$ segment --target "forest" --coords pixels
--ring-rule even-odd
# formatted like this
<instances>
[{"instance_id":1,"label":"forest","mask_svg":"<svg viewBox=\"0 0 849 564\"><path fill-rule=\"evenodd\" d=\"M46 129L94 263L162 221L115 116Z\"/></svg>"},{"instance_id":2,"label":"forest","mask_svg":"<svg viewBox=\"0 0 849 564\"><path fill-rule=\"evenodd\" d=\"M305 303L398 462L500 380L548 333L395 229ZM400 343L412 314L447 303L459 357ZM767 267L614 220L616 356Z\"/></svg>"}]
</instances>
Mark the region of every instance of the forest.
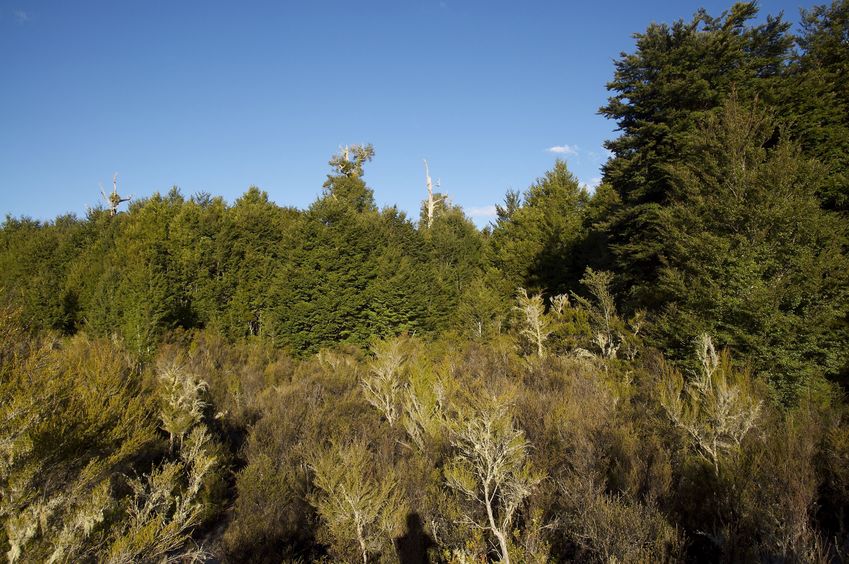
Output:
<instances>
[{"instance_id":1,"label":"forest","mask_svg":"<svg viewBox=\"0 0 849 564\"><path fill-rule=\"evenodd\" d=\"M366 179L380 148L357 144L330 158L327 178L306 210L278 205L255 186L231 204L207 192L186 196L179 190L44 221L6 215L0 234L0 549L10 563L21 562L479 562L841 562L849 560L849 33L849 0L803 10L800 21L759 13L755 2L650 27L635 35L635 48L614 61L607 103L598 110L618 126L599 187L589 191L561 160L523 191L507 191L492 223L482 230L438 191L415 218L392 206L379 209Z\"/></svg>"}]
</instances>

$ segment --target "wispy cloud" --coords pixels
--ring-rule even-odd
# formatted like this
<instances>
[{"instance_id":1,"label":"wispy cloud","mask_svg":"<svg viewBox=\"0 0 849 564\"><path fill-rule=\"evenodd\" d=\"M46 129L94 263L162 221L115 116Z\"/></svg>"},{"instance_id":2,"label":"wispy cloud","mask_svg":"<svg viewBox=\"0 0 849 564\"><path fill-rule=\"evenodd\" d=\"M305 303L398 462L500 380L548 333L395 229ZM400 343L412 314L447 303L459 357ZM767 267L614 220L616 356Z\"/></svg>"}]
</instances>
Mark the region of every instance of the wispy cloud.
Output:
<instances>
[{"instance_id":1,"label":"wispy cloud","mask_svg":"<svg viewBox=\"0 0 849 564\"><path fill-rule=\"evenodd\" d=\"M474 218L479 217L483 218L496 216L496 205L488 205L490 206L474 207L470 208L467 212L469 216Z\"/></svg>"},{"instance_id":2,"label":"wispy cloud","mask_svg":"<svg viewBox=\"0 0 849 564\"><path fill-rule=\"evenodd\" d=\"M581 185L590 192L594 192L597 187L601 184L602 178L600 177L594 177L587 181L581 181Z\"/></svg>"},{"instance_id":3,"label":"wispy cloud","mask_svg":"<svg viewBox=\"0 0 849 564\"><path fill-rule=\"evenodd\" d=\"M31 18L29 14L23 10L17 9L19 10L14 10L13 14L19 24L27 23Z\"/></svg>"},{"instance_id":4,"label":"wispy cloud","mask_svg":"<svg viewBox=\"0 0 849 564\"><path fill-rule=\"evenodd\" d=\"M579 149L577 145L567 145L554 146L550 147L545 151L556 154L561 154L577 156Z\"/></svg>"}]
</instances>

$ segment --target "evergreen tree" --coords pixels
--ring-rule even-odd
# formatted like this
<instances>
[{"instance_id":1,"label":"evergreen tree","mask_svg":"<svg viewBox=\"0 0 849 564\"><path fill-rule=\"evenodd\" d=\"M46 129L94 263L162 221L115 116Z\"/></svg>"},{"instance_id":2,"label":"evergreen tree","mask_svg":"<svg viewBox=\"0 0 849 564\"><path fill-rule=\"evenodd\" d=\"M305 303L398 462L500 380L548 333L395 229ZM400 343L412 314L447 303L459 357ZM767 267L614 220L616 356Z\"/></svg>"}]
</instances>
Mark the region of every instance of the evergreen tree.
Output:
<instances>
[{"instance_id":1,"label":"evergreen tree","mask_svg":"<svg viewBox=\"0 0 849 564\"><path fill-rule=\"evenodd\" d=\"M169 242L171 221L182 205L183 199L177 190L172 190L168 197L163 197L157 193L147 200L138 201L131 206L131 212L121 218L121 229L116 239L112 254L108 257L113 266L118 268L112 306L118 317L112 331L118 330L133 352L144 355L152 355L157 340L163 332L180 325L180 304L185 302L178 284Z\"/></svg>"},{"instance_id":2,"label":"evergreen tree","mask_svg":"<svg viewBox=\"0 0 849 564\"><path fill-rule=\"evenodd\" d=\"M329 163L337 172L327 178L324 194L311 205L295 229L287 233L282 245L287 258L275 279L274 287L276 339L299 352L311 351L340 342L364 344L371 338L368 290L377 275L381 234L380 215L377 211L372 192L362 179L362 164L372 158L373 150L368 146L364 148L354 147L354 161L346 154L334 156Z\"/></svg>"},{"instance_id":3,"label":"evergreen tree","mask_svg":"<svg viewBox=\"0 0 849 564\"><path fill-rule=\"evenodd\" d=\"M23 317L28 328L34 332L49 329L72 334L81 321L81 314L78 289L66 282L69 271L90 237L91 231L86 223L71 215L59 216L51 222L43 223L24 218L18 219L7 217L0 231L0 285L6 301L23 307Z\"/></svg>"},{"instance_id":4,"label":"evergreen tree","mask_svg":"<svg viewBox=\"0 0 849 564\"><path fill-rule=\"evenodd\" d=\"M801 51L791 66L781 106L789 122L792 134L798 138L805 153L816 158L826 165L826 177L819 194L826 208L849 212L849 0L836 0L829 6L821 5L802 12L802 34L796 39Z\"/></svg>"},{"instance_id":5,"label":"evergreen tree","mask_svg":"<svg viewBox=\"0 0 849 564\"><path fill-rule=\"evenodd\" d=\"M225 305L222 279L224 271L220 238L225 229L227 206L221 197L213 198L205 194L198 194L186 201L173 219L170 230L170 241L176 279L183 299L180 305L181 325L185 327L215 327L222 330L222 312Z\"/></svg>"},{"instance_id":6,"label":"evergreen tree","mask_svg":"<svg viewBox=\"0 0 849 564\"><path fill-rule=\"evenodd\" d=\"M364 146L356 145L344 148L340 154L333 156L329 162L330 166L335 169L336 174L329 175L324 184L325 194L333 202L351 207L358 212L372 211L376 210L373 193L362 180L364 164L372 160L374 153L373 147L369 144Z\"/></svg>"},{"instance_id":7,"label":"evergreen tree","mask_svg":"<svg viewBox=\"0 0 849 564\"><path fill-rule=\"evenodd\" d=\"M422 222L419 231L426 254L424 267L429 279L427 291L427 302L429 326L439 330L443 330L458 323L457 311L461 298L469 284L480 275L483 250L483 241L479 232L470 219L466 217L461 208L445 202L440 207L440 212L429 229L422 229Z\"/></svg>"},{"instance_id":8,"label":"evergreen tree","mask_svg":"<svg viewBox=\"0 0 849 564\"><path fill-rule=\"evenodd\" d=\"M366 296L369 333L374 337L386 337L402 333L414 333L421 330L432 331L435 325L428 315L429 300L432 289L431 271L427 268L427 255L423 245L422 236L403 212L399 212L395 207L382 210L375 226L380 235L375 260L376 275L368 287Z\"/></svg>"},{"instance_id":9,"label":"evergreen tree","mask_svg":"<svg viewBox=\"0 0 849 564\"><path fill-rule=\"evenodd\" d=\"M511 293L520 286L536 290L545 290L557 293L569 288L574 288L583 271L583 265L575 264L576 252L584 236L584 212L589 196L576 177L568 170L565 162L558 159L553 168L528 189L521 200L515 192L508 193L504 206L498 208L498 218L492 232L490 249L492 264L501 271L511 286Z\"/></svg>"},{"instance_id":10,"label":"evergreen tree","mask_svg":"<svg viewBox=\"0 0 849 564\"><path fill-rule=\"evenodd\" d=\"M615 120L622 134L605 145L614 155L604 167L604 178L619 194L622 204L610 224L610 241L624 284L630 291L629 301L635 306L655 306L658 298L654 290L663 251L663 206L669 203L672 190L667 164L679 162L684 142L704 115L720 105L734 87L745 100L757 95L768 102L775 97L781 70L789 55L792 40L787 32L788 25L779 18L768 17L765 23L752 26L746 23L758 14L755 2L736 4L727 12L715 18L700 10L689 23L679 19L674 25L651 24L644 33L636 35L636 52L623 55L615 64L615 77L607 86L614 94L600 111L602 115Z\"/></svg>"},{"instance_id":11,"label":"evergreen tree","mask_svg":"<svg viewBox=\"0 0 849 564\"><path fill-rule=\"evenodd\" d=\"M282 243L296 213L279 207L269 200L268 194L252 186L229 210L219 246L224 263L222 277L227 306L224 315L224 326L228 335L235 337L270 335L275 331L271 318L272 303L271 296L271 283L280 265Z\"/></svg>"},{"instance_id":12,"label":"evergreen tree","mask_svg":"<svg viewBox=\"0 0 849 564\"><path fill-rule=\"evenodd\" d=\"M673 355L684 355L694 337L704 332L714 332L718 341L748 355L757 371L768 376L788 401L816 374L838 372L846 360L846 323L849 263L842 251L847 229L836 214L821 209L816 193L823 181L822 166L804 157L797 146L783 138L774 147L766 148L775 130L775 121L763 108L748 109L734 96L723 105L721 113L709 117L687 143L683 164L666 167L675 201L663 208L661 215L662 264L656 289L664 304L654 329L655 344Z\"/></svg>"}]
</instances>

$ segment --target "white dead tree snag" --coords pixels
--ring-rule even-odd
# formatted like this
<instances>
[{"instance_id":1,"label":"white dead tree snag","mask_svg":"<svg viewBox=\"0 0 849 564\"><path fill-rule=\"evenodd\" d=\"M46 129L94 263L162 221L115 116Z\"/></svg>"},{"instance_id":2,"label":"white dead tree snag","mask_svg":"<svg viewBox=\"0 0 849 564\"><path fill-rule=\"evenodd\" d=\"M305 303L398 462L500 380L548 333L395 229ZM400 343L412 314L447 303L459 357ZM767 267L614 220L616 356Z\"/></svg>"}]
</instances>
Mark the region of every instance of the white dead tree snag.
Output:
<instances>
[{"instance_id":1,"label":"white dead tree snag","mask_svg":"<svg viewBox=\"0 0 849 564\"><path fill-rule=\"evenodd\" d=\"M425 169L426 181L428 196L426 204L427 218L427 226L429 229L432 225L435 213L436 206L446 200L445 196L434 197L432 180L429 174L429 170L427 160L423 159Z\"/></svg>"},{"instance_id":2,"label":"white dead tree snag","mask_svg":"<svg viewBox=\"0 0 849 564\"><path fill-rule=\"evenodd\" d=\"M132 195L124 198L119 195L117 189L117 171L113 176L113 192L108 197L104 192L101 184L101 194L110 211L110 216L114 216L118 213L117 209L120 204L129 201L134 197Z\"/></svg>"}]
</instances>

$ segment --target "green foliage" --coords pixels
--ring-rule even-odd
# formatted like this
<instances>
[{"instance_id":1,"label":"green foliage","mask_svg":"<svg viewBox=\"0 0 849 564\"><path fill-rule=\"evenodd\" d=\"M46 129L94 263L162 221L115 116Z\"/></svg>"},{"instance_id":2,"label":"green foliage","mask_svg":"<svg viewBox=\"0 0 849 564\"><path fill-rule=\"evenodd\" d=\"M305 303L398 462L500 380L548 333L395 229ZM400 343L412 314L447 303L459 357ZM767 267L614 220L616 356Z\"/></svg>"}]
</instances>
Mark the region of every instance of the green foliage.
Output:
<instances>
[{"instance_id":1,"label":"green foliage","mask_svg":"<svg viewBox=\"0 0 849 564\"><path fill-rule=\"evenodd\" d=\"M616 312L616 306L610 288L613 278L612 273L604 271L595 272L589 267L581 281L594 298L594 304L582 297L575 295L576 300L588 313L594 329L596 331L595 342L599 349L601 355L606 358L615 358L622 343L623 338L618 330L621 323Z\"/></svg>"},{"instance_id":2,"label":"green foliage","mask_svg":"<svg viewBox=\"0 0 849 564\"><path fill-rule=\"evenodd\" d=\"M681 358L687 342L703 331L712 332L721 342L750 357L757 372L767 374L785 401L793 401L818 373L836 373L845 363L846 317L849 263L845 254L846 226L836 214L821 209L815 193L822 179L820 166L804 158L793 144L781 140L773 148L765 148L775 126L769 114L758 108L748 109L732 97L690 140L688 164L668 168L677 196L662 212L663 263L654 292L663 298L664 307L653 329L653 343Z\"/></svg>"},{"instance_id":3,"label":"green foliage","mask_svg":"<svg viewBox=\"0 0 849 564\"><path fill-rule=\"evenodd\" d=\"M336 445L314 457L310 465L316 492L309 498L326 526L330 537L333 555L350 562L360 560L365 564L369 562L371 556L387 551L394 533L399 532L400 514L403 510L397 487L397 480L390 470L378 478L371 477L371 459L367 448L358 442L347 446Z\"/></svg>"},{"instance_id":4,"label":"green foliage","mask_svg":"<svg viewBox=\"0 0 849 564\"><path fill-rule=\"evenodd\" d=\"M446 375L445 367L434 366L433 361L424 355L417 355L410 361L409 380L403 392L401 421L410 441L423 453L433 460L439 457L447 446L449 415L451 411L448 402L456 391L456 384L451 377Z\"/></svg>"},{"instance_id":5,"label":"green foliage","mask_svg":"<svg viewBox=\"0 0 849 564\"><path fill-rule=\"evenodd\" d=\"M139 375L131 368L123 351L105 341L92 341L79 337L62 345L49 341L32 343L25 354L4 359L3 378L0 384L0 418L4 423L0 430L0 519L3 523L8 556L11 561L68 560L91 558L105 540L120 508L114 496L113 479L157 444L151 396L145 392Z\"/></svg>"},{"instance_id":6,"label":"green foliage","mask_svg":"<svg viewBox=\"0 0 849 564\"><path fill-rule=\"evenodd\" d=\"M574 287L583 267L575 263L576 254L585 234L585 210L589 196L576 177L568 170L564 161L557 160L553 169L529 188L520 199L517 192L508 192L503 207L499 207L498 218L492 232L490 247L492 265L499 269L512 288L521 286L536 290L547 289L558 292Z\"/></svg>"},{"instance_id":7,"label":"green foliage","mask_svg":"<svg viewBox=\"0 0 849 564\"><path fill-rule=\"evenodd\" d=\"M637 310L627 322L619 316L612 291L613 273L606 271L595 271L588 267L581 282L591 296L592 300L573 293L578 308L584 312L593 334L591 341L603 358L615 359L621 350L630 361L634 359L643 346L641 334L646 315L644 310Z\"/></svg>"},{"instance_id":8,"label":"green foliage","mask_svg":"<svg viewBox=\"0 0 849 564\"><path fill-rule=\"evenodd\" d=\"M236 559L255 561L279 561L281 555L289 555L301 545L308 543L301 537L310 537L311 525L307 520L311 508L301 499L304 483L299 468L288 460L276 460L263 453L251 456L248 464L238 475L236 481L237 496L235 502L233 523L226 530L224 538L225 551Z\"/></svg>"},{"instance_id":9,"label":"green foliage","mask_svg":"<svg viewBox=\"0 0 849 564\"><path fill-rule=\"evenodd\" d=\"M388 341L377 342L372 348L374 358L367 374L363 376L361 382L366 400L381 413L391 427L396 423L400 414L400 395L405 383L403 379L402 371L406 356L402 349L403 345L402 339L398 338Z\"/></svg>"},{"instance_id":10,"label":"green foliage","mask_svg":"<svg viewBox=\"0 0 849 564\"><path fill-rule=\"evenodd\" d=\"M296 215L287 209L281 208L270 202L266 193L252 186L228 211L224 227L218 238L220 256L214 270L218 282L222 287L217 293L227 306L221 313L221 324L225 334L230 337L275 335L275 328L271 322L273 303L269 290L269 280L273 278L280 267L279 261L284 251L283 242L287 233L297 228Z\"/></svg>"},{"instance_id":11,"label":"green foliage","mask_svg":"<svg viewBox=\"0 0 849 564\"><path fill-rule=\"evenodd\" d=\"M355 145L349 146L345 146L338 155L334 155L329 162L332 168L336 169L339 175L351 178L357 178L363 176L363 165L373 159L374 155L374 149L371 144L363 145Z\"/></svg>"},{"instance_id":12,"label":"green foliage","mask_svg":"<svg viewBox=\"0 0 849 564\"><path fill-rule=\"evenodd\" d=\"M374 155L374 148L370 145L363 146L354 145L350 148L346 146L340 154L333 157L328 164L338 173L330 176L324 184L325 192L324 205L330 208L341 206L349 207L358 212L372 211L376 209L372 192L361 179L363 175L363 167L366 162L371 161Z\"/></svg>"},{"instance_id":13,"label":"green foliage","mask_svg":"<svg viewBox=\"0 0 849 564\"><path fill-rule=\"evenodd\" d=\"M508 307L495 290L480 278L476 278L466 284L457 309L458 324L461 331L466 334L481 339L493 337L501 333L509 315Z\"/></svg>"},{"instance_id":14,"label":"green foliage","mask_svg":"<svg viewBox=\"0 0 849 564\"><path fill-rule=\"evenodd\" d=\"M837 561L846 553L849 507L849 415L838 381L849 368L849 261L847 257L847 1L804 11L799 38L780 17L758 20L755 3L737 4L717 18L700 11L689 21L651 25L616 63L609 102L600 111L620 127L601 184L590 195L561 160L523 193L509 191L493 225L480 232L462 211L438 194L433 217L415 223L393 206L379 210L363 175L375 152L370 145L347 147L333 158L322 194L305 210L281 207L255 186L231 204L203 193L185 199L177 189L133 202L125 213L98 209L45 222L7 217L0 230L0 549L11 562L406 561L407 556L449 562L672 561Z\"/></svg>"},{"instance_id":15,"label":"green foliage","mask_svg":"<svg viewBox=\"0 0 849 564\"><path fill-rule=\"evenodd\" d=\"M203 194L185 200L178 190L133 202L126 213L114 215L95 210L83 221L67 215L49 223L8 218L0 229L0 282L5 302L21 308L28 331L53 330L69 334L82 329L99 336L119 335L140 361L152 359L161 340L176 329L211 328L232 340L250 337L266 338L297 353L309 353L342 342L366 345L374 336L387 337L405 332L431 333L461 324L456 312L468 284L478 278L483 250L483 237L458 208L445 205L431 230L421 231L395 207L377 211L371 189L363 182L363 166L374 156L372 147L351 147L348 158L334 157L323 195L306 211L277 207L262 190L252 186L232 205Z\"/></svg>"},{"instance_id":16,"label":"green foliage","mask_svg":"<svg viewBox=\"0 0 849 564\"><path fill-rule=\"evenodd\" d=\"M717 18L699 10L690 22L680 20L671 25L651 24L645 32L636 34L636 52L623 55L615 63L614 79L607 85L613 95L599 113L614 120L623 134L605 144L614 155L604 166L604 179L618 192L622 203L609 225L609 237L623 281L630 290L629 300L642 308L655 305L654 286L665 249L660 212L669 200L673 192L666 166L681 161L681 149L701 118L720 105L735 87L745 99L758 94L769 98L776 85L781 69L788 56L792 40L787 33L789 25L778 18L769 17L760 25L746 25L757 13L755 2L737 4Z\"/></svg>"},{"instance_id":17,"label":"green foliage","mask_svg":"<svg viewBox=\"0 0 849 564\"><path fill-rule=\"evenodd\" d=\"M756 428L761 411L762 402L754 391L748 372L734 369L728 352L717 353L710 337L704 333L695 347L701 370L685 385L682 375L676 370L667 368L661 377L660 402L675 425L687 433L693 446L712 466L718 476L724 458L738 453L747 434Z\"/></svg>"},{"instance_id":18,"label":"green foliage","mask_svg":"<svg viewBox=\"0 0 849 564\"><path fill-rule=\"evenodd\" d=\"M42 223L27 219L14 219L8 216L0 229L0 287L4 301L11 302L22 309L23 322L30 331L37 331L46 329L72 333L81 321L79 289L66 279L70 266L91 239L91 226L71 216L62 216L49 223Z\"/></svg>"},{"instance_id":19,"label":"green foliage","mask_svg":"<svg viewBox=\"0 0 849 564\"><path fill-rule=\"evenodd\" d=\"M453 338L432 342L406 338L377 342L372 353L328 350L300 362L285 358L261 341L231 345L211 331L187 336L161 349L156 373L131 368L129 353L117 344L78 337L46 348L30 340L10 310L3 330L3 418L13 424L3 428L3 551L20 561L64 560L169 561L214 557L252 561L333 559L366 562L392 558L406 518L446 560L473 561L492 555L516 561L608 558L669 561L685 558L682 546L708 531L712 548L696 543L686 555L744 552L758 557L813 558L830 550L815 508L826 490L831 504L845 504L843 424L827 403L805 405L785 418L756 391L747 376L704 340L698 356L704 370L685 383L678 371L646 356L647 369L636 360L576 357L571 349L550 348L544 359L528 364L497 339L485 344ZM387 377L391 383L392 425L363 382ZM565 298L552 301L547 317L558 330L572 308ZM242 459L231 490L223 482L231 455ZM183 421L170 448L162 421ZM233 504L232 519L219 518L223 503ZM203 373L210 385L203 387L193 373Z\"/></svg>"},{"instance_id":20,"label":"green foliage","mask_svg":"<svg viewBox=\"0 0 849 564\"><path fill-rule=\"evenodd\" d=\"M849 208L849 124L849 45L849 4L844 0L834 0L831 5L819 5L802 12L802 34L795 39L802 52L792 63L784 86L786 90L780 104L783 111L789 115L789 125L793 135L798 139L805 154L815 158L827 166L818 194L826 208L846 212Z\"/></svg>"},{"instance_id":21,"label":"green foliage","mask_svg":"<svg viewBox=\"0 0 849 564\"><path fill-rule=\"evenodd\" d=\"M169 441L173 449L175 438L182 449L183 439L190 430L202 420L203 411L207 404L202 399L202 395L208 387L206 382L194 379L189 375L178 365L172 365L162 369L158 376L161 386L162 401L161 412L162 427L169 435Z\"/></svg>"},{"instance_id":22,"label":"green foliage","mask_svg":"<svg viewBox=\"0 0 849 564\"><path fill-rule=\"evenodd\" d=\"M191 537L191 529L200 524L206 511L200 494L218 460L211 452L211 439L204 426L198 426L193 429L185 443L180 445L180 460L163 464L141 478L130 480L129 484L132 494L127 501L126 516L108 550L107 561L117 563L128 563L141 561L178 562L199 560L209 556L204 549L195 545Z\"/></svg>"}]
</instances>

